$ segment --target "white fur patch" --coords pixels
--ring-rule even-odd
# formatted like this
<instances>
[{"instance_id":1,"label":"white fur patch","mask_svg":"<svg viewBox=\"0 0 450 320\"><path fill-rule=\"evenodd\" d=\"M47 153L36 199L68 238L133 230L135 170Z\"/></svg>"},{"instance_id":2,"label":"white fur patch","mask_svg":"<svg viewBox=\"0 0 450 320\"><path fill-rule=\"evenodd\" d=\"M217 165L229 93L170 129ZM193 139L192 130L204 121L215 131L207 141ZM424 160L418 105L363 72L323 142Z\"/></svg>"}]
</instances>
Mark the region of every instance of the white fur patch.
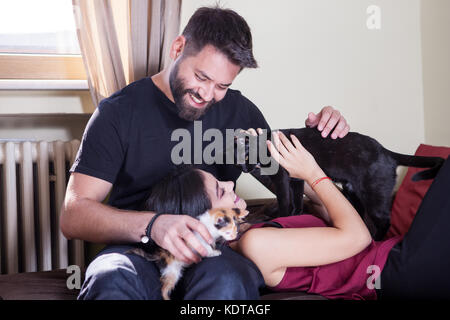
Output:
<instances>
[{"instance_id":1,"label":"white fur patch","mask_svg":"<svg viewBox=\"0 0 450 320\"><path fill-rule=\"evenodd\" d=\"M169 275L173 275L174 276L176 280L174 281L176 282L181 278L183 271L183 270L186 265L184 262L180 261L175 259L174 261L161 270L161 275L164 277Z\"/></svg>"}]
</instances>

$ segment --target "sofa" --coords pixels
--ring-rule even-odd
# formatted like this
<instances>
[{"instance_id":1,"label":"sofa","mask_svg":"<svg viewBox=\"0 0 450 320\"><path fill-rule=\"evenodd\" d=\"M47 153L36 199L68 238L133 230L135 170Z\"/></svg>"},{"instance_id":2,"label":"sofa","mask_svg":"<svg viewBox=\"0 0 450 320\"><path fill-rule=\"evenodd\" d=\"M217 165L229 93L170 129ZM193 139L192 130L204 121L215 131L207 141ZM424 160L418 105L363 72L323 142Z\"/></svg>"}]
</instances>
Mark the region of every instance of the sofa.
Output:
<instances>
[{"instance_id":1,"label":"sofa","mask_svg":"<svg viewBox=\"0 0 450 320\"><path fill-rule=\"evenodd\" d=\"M66 283L69 275L64 268L58 270L27 273L21 273L10 275L0 275L0 300L75 300L79 292L77 289L69 289ZM261 295L261 300L325 300L325 298L318 295L310 294L303 292L271 293L267 292Z\"/></svg>"},{"instance_id":2,"label":"sofa","mask_svg":"<svg viewBox=\"0 0 450 320\"><path fill-rule=\"evenodd\" d=\"M76 299L79 290L73 289L68 289L66 282L69 276L65 269L50 271L14 274L10 275L0 275L0 299L9 300L69 300ZM432 180L428 180L416 182L412 182L411 178L414 174L423 169L413 168L409 168L394 198L391 215L391 227L388 232L387 237L402 235L407 232L422 199L432 182ZM324 300L325 298L319 295L310 294L303 292L287 292L277 293L265 291L261 293L261 300ZM267 207L275 205L275 199L268 199L264 200L258 200L248 201L249 216L255 221L264 219L263 213ZM446 147L438 147L421 144L416 151L415 155L434 156L440 156L446 159L450 154L450 148Z\"/></svg>"}]
</instances>

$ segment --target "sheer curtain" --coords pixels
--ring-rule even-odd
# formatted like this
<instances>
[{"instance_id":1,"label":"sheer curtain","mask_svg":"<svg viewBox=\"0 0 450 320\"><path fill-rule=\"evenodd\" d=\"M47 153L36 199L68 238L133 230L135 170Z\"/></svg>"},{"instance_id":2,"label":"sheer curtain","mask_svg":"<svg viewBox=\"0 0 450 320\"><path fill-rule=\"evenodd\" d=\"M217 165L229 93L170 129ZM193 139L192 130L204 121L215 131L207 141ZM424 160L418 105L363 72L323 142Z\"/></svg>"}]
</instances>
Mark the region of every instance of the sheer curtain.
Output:
<instances>
[{"instance_id":1,"label":"sheer curtain","mask_svg":"<svg viewBox=\"0 0 450 320\"><path fill-rule=\"evenodd\" d=\"M88 78L89 86L94 105L98 105L101 100L134 81L161 71L168 62L168 53L172 41L179 33L181 0L73 0L73 6L79 42Z\"/></svg>"}]
</instances>

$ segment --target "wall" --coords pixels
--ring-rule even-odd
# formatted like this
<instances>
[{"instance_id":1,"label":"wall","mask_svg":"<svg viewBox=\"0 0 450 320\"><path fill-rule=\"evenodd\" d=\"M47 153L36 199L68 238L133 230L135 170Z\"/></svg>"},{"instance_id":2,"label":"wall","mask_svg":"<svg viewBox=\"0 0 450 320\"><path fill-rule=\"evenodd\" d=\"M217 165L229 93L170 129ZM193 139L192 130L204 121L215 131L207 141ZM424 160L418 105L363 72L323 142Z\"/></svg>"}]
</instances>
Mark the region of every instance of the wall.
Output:
<instances>
[{"instance_id":1,"label":"wall","mask_svg":"<svg viewBox=\"0 0 450 320\"><path fill-rule=\"evenodd\" d=\"M258 70L246 70L240 74L233 85L260 107L273 128L303 126L308 111L317 111L326 105L333 105L343 113L354 131L358 131L374 137L387 147L401 152L412 153L420 142L450 146L450 126L446 123L450 116L449 100L450 13L448 0L339 0L283 0L278 2L255 0L229 0L220 2L222 6L234 9L247 20L253 31L255 54L260 66ZM0 118L0 138L32 138L50 140L80 138L88 117L76 115L94 111L88 91L0 91L0 114L9 114ZM273 196L246 175L239 180L238 192L247 199ZM366 10L369 5L378 5L381 10L381 30L368 30L366 24L368 16ZM204 4L213 5L217 1L183 0L181 29L196 8ZM19 116L18 113L49 113L50 114ZM52 113L68 113L71 115L56 115Z\"/></svg>"},{"instance_id":2,"label":"wall","mask_svg":"<svg viewBox=\"0 0 450 320\"><path fill-rule=\"evenodd\" d=\"M74 91L64 90L50 90L46 91L30 90L0 90L0 114L42 113L92 113L95 108L92 103L89 91L85 90Z\"/></svg>"},{"instance_id":3,"label":"wall","mask_svg":"<svg viewBox=\"0 0 450 320\"><path fill-rule=\"evenodd\" d=\"M63 140L80 139L89 118L89 114L95 109L92 103L89 91L60 91L0 90L0 139L24 139L45 140L49 141L58 140Z\"/></svg>"},{"instance_id":4,"label":"wall","mask_svg":"<svg viewBox=\"0 0 450 320\"><path fill-rule=\"evenodd\" d=\"M419 143L424 142L424 122L420 20L420 0L370 0L320 0L312 1L286 0L277 2L252 0L229 0L220 2L221 6L234 9L244 17L251 27L254 41L254 52L260 68L256 70L245 70L235 81L232 87L238 89L260 108L273 128L299 127L303 125L308 112L320 110L324 106L333 105L344 114L353 130L372 136L387 147L400 152L413 153ZM266 197L271 195L255 187L254 179L246 176L239 179L238 192L248 198ZM381 10L381 30L368 30L366 23L369 16L366 11L370 5L377 5ZM217 1L183 1L182 28L197 7L205 4L212 5Z\"/></svg>"},{"instance_id":5,"label":"wall","mask_svg":"<svg viewBox=\"0 0 450 320\"><path fill-rule=\"evenodd\" d=\"M426 143L436 145L450 146L450 127L449 123L450 117L450 37L449 33L450 29L450 1L446 0L421 0L422 34L423 76L425 123L425 139Z\"/></svg>"},{"instance_id":6,"label":"wall","mask_svg":"<svg viewBox=\"0 0 450 320\"><path fill-rule=\"evenodd\" d=\"M66 141L74 139L81 139L85 127L90 116L90 114L24 114L20 115L4 115L0 116L0 140L4 139L9 140L13 139L34 140L38 141L39 140L51 141L58 140Z\"/></svg>"}]
</instances>

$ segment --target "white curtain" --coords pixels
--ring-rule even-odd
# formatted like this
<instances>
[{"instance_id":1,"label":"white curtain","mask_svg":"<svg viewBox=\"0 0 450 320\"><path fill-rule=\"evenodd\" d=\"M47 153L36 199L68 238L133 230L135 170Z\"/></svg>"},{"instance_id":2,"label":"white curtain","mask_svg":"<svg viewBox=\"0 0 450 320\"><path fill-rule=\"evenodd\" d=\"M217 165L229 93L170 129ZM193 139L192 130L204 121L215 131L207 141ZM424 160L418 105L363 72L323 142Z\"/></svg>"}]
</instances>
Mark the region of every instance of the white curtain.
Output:
<instances>
[{"instance_id":1,"label":"white curtain","mask_svg":"<svg viewBox=\"0 0 450 320\"><path fill-rule=\"evenodd\" d=\"M181 0L73 0L73 5L78 37L94 105L98 105L101 100L134 81L147 76L151 76L163 69L169 60L168 53L172 41L179 33Z\"/></svg>"}]
</instances>

